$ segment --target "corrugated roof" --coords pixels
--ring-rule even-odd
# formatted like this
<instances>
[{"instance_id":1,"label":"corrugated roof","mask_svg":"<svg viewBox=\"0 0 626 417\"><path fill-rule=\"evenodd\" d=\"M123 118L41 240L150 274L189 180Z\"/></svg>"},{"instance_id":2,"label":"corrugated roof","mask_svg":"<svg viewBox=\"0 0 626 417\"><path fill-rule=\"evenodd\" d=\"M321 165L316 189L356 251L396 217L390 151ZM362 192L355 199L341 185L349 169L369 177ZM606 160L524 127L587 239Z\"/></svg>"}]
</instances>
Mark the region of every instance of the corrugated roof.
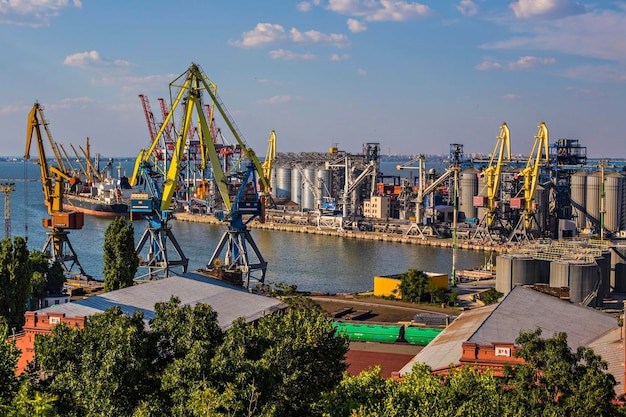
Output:
<instances>
[{"instance_id":1,"label":"corrugated roof","mask_svg":"<svg viewBox=\"0 0 626 417\"><path fill-rule=\"evenodd\" d=\"M594 341L588 346L607 363L608 367L607 371L614 376L616 383L614 390L617 396L625 392L624 369L624 341L622 338L622 327L617 327L605 335Z\"/></svg>"},{"instance_id":2,"label":"corrugated roof","mask_svg":"<svg viewBox=\"0 0 626 417\"><path fill-rule=\"evenodd\" d=\"M414 363L425 363L434 370L444 368L452 364L458 364L462 353L462 343L467 341L479 344L490 344L496 342L514 342L521 330L532 331L538 327L542 328L542 338L549 338L560 332L567 333L568 344L573 351L580 346L588 347L595 341L603 340L609 334L615 331L618 325L615 317L590 308L567 302L531 289L519 286L514 288L500 303L464 312L456 319L413 359L401 370L401 374L410 372ZM622 366L623 358L616 364Z\"/></svg>"},{"instance_id":3,"label":"corrugated roof","mask_svg":"<svg viewBox=\"0 0 626 417\"><path fill-rule=\"evenodd\" d=\"M401 369L400 374L410 373L415 363L426 363L434 370L448 367L451 364L458 365L462 352L462 343L467 340L493 311L497 305L492 305L471 310L464 312L458 317L431 342L408 363Z\"/></svg>"},{"instance_id":4,"label":"corrugated roof","mask_svg":"<svg viewBox=\"0 0 626 417\"><path fill-rule=\"evenodd\" d=\"M44 313L55 312L64 313L68 316L87 316L104 311L114 306L119 306L123 312L131 315L138 310L143 312L145 322L150 320L155 316L154 307L157 302L168 302L173 295L178 297L183 305L189 305L193 306L199 303L208 304L218 313L218 321L221 328L226 330L238 317L245 317L247 321L253 321L266 314L287 307L284 303L274 298L248 292L247 290L194 273L187 273L155 281L151 281L130 287L39 310L38 313Z\"/></svg>"},{"instance_id":5,"label":"corrugated roof","mask_svg":"<svg viewBox=\"0 0 626 417\"><path fill-rule=\"evenodd\" d=\"M514 342L521 330L532 331L539 327L542 331L542 338L552 338L556 333L563 332L567 333L568 344L572 350L576 350L578 346L587 346L594 340L615 328L617 324L616 318L591 308L567 302L529 288L518 286L513 289L497 306L493 312L467 341L479 344L489 344L493 342Z\"/></svg>"}]
</instances>

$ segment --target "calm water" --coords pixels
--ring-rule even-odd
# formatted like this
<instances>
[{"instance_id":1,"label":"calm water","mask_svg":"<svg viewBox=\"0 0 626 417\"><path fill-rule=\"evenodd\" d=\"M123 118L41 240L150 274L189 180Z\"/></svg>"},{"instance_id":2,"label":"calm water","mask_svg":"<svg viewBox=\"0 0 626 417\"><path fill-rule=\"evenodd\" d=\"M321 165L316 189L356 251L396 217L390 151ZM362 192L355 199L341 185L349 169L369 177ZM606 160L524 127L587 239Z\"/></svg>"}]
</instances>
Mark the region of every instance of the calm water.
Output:
<instances>
[{"instance_id":1,"label":"calm water","mask_svg":"<svg viewBox=\"0 0 626 417\"><path fill-rule=\"evenodd\" d=\"M266 280L275 283L296 284L301 291L352 292L371 290L373 286L373 276L401 273L411 268L432 272L451 273L452 250L424 246L284 232L278 232L252 229L251 234L268 264ZM0 179L15 179L16 191L11 194L11 224L13 236L27 236L30 249L42 249L46 235L40 220L48 215L44 206L40 181L29 182L19 181L25 177L38 179L38 166L21 162L0 162ZM185 254L190 260L189 271L206 266L226 226L172 221L172 230ZM102 249L104 233L110 221L86 215L84 229L71 231L69 238L85 271L97 279L102 277ZM480 252L458 250L457 270L476 267L484 261L484 255ZM145 225L144 221L135 221L136 242L143 232ZM4 196L2 194L0 206L4 209ZM0 228L0 232L4 238L4 228Z\"/></svg>"}]
</instances>

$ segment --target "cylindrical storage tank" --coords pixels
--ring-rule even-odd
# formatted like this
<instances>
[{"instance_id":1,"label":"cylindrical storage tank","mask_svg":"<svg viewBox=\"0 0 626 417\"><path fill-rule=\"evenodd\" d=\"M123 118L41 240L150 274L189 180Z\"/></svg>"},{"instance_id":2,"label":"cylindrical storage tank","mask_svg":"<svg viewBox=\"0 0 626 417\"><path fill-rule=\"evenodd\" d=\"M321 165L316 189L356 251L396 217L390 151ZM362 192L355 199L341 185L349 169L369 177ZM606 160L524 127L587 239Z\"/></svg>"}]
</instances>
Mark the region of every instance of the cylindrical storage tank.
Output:
<instances>
[{"instance_id":1,"label":"cylindrical storage tank","mask_svg":"<svg viewBox=\"0 0 626 417\"><path fill-rule=\"evenodd\" d=\"M330 197L331 185L331 175L330 170L322 168L318 168L316 172L316 178L321 178L322 185L321 188L322 188L321 197Z\"/></svg>"},{"instance_id":2,"label":"cylindrical storage tank","mask_svg":"<svg viewBox=\"0 0 626 417\"><path fill-rule=\"evenodd\" d=\"M550 287L569 287L569 293L570 301L574 303L581 303L593 292L601 277L598 266L595 262L589 262L581 260L561 260L551 262Z\"/></svg>"},{"instance_id":3,"label":"cylindrical storage tank","mask_svg":"<svg viewBox=\"0 0 626 417\"><path fill-rule=\"evenodd\" d=\"M302 210L302 177L299 170L295 169L291 169L291 200L299 204Z\"/></svg>"},{"instance_id":4,"label":"cylindrical storage tank","mask_svg":"<svg viewBox=\"0 0 626 417\"><path fill-rule=\"evenodd\" d=\"M292 195L291 190L291 182L292 170L287 167L280 167L275 170L276 174L276 178L275 179L276 183L273 187L274 194L277 199L289 199L290 201Z\"/></svg>"},{"instance_id":5,"label":"cylindrical storage tank","mask_svg":"<svg viewBox=\"0 0 626 417\"><path fill-rule=\"evenodd\" d=\"M592 230L597 230L599 226L600 212L600 175L596 171L587 176L586 197L586 203L587 217L586 228Z\"/></svg>"},{"instance_id":6,"label":"cylindrical storage tank","mask_svg":"<svg viewBox=\"0 0 626 417\"><path fill-rule=\"evenodd\" d=\"M542 184L538 184L535 191L534 196L533 209L535 213L535 218L538 224L539 229L540 233L546 228L547 224L548 205L549 199L548 195L550 189Z\"/></svg>"},{"instance_id":7,"label":"cylindrical storage tank","mask_svg":"<svg viewBox=\"0 0 626 417\"><path fill-rule=\"evenodd\" d=\"M477 190L478 190L476 195L479 196L485 197L485 201L488 194L488 191L486 186L487 182L486 177L482 176L482 177L477 174ZM481 207L476 207L476 216L480 222L485 216L487 212L487 206Z\"/></svg>"},{"instance_id":8,"label":"cylindrical storage tank","mask_svg":"<svg viewBox=\"0 0 626 417\"><path fill-rule=\"evenodd\" d=\"M536 276L535 283L538 284L540 283L545 284L550 284L550 261L541 259L535 259Z\"/></svg>"},{"instance_id":9,"label":"cylindrical storage tank","mask_svg":"<svg viewBox=\"0 0 626 417\"><path fill-rule=\"evenodd\" d=\"M303 187L302 200L302 208L311 210L315 208L315 202L314 191L309 184L312 184L315 188L317 183L316 176L316 170L313 168L305 168L304 173L305 177L310 181L308 182L303 181L304 185Z\"/></svg>"},{"instance_id":10,"label":"cylindrical storage tank","mask_svg":"<svg viewBox=\"0 0 626 417\"><path fill-rule=\"evenodd\" d=\"M533 285L538 282L537 279L539 275L539 265L538 261L528 255L518 254L505 254L497 257L496 264L496 290L505 294L509 292L514 286L529 285Z\"/></svg>"},{"instance_id":11,"label":"cylindrical storage tank","mask_svg":"<svg viewBox=\"0 0 626 417\"><path fill-rule=\"evenodd\" d=\"M477 209L473 203L473 197L478 195L478 170L472 167L462 171L459 175L459 200L458 207L459 211L464 213L465 218L477 218Z\"/></svg>"},{"instance_id":12,"label":"cylindrical storage tank","mask_svg":"<svg viewBox=\"0 0 626 417\"><path fill-rule=\"evenodd\" d=\"M611 248L611 264L610 285L613 290L618 293L622 293L626 292L626 245L616 245Z\"/></svg>"},{"instance_id":13,"label":"cylindrical storage tank","mask_svg":"<svg viewBox=\"0 0 626 417\"><path fill-rule=\"evenodd\" d=\"M605 209L604 224L605 228L611 232L616 233L620 230L621 211L623 179L622 175L616 172L614 172L606 176L605 187Z\"/></svg>"},{"instance_id":14,"label":"cylindrical storage tank","mask_svg":"<svg viewBox=\"0 0 626 417\"><path fill-rule=\"evenodd\" d=\"M586 227L586 212L585 208L586 200L586 184L587 174L583 171L579 171L571 176L570 184L572 212L573 217L576 222L576 226L580 231Z\"/></svg>"},{"instance_id":15,"label":"cylindrical storage tank","mask_svg":"<svg viewBox=\"0 0 626 417\"><path fill-rule=\"evenodd\" d=\"M600 296L598 302L603 301L603 298L608 296L610 292L610 285L611 255L610 251L602 251L602 255L595 258L596 262L599 266L602 279L600 288L599 293ZM604 303L602 302L600 305Z\"/></svg>"}]
</instances>

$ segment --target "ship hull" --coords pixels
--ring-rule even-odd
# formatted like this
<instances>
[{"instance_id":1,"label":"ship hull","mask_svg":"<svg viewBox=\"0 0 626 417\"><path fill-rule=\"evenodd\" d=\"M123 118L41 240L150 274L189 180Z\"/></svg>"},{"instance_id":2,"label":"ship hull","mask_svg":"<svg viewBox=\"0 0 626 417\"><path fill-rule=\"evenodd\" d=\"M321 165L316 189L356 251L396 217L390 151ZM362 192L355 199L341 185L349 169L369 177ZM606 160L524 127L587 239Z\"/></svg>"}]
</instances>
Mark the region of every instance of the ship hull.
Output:
<instances>
[{"instance_id":1,"label":"ship hull","mask_svg":"<svg viewBox=\"0 0 626 417\"><path fill-rule=\"evenodd\" d=\"M109 218L122 216L125 217L130 217L129 206L127 203L123 202L108 203L95 198L86 197L66 194L64 201L64 209L78 211L88 215L100 217L105 217Z\"/></svg>"}]
</instances>

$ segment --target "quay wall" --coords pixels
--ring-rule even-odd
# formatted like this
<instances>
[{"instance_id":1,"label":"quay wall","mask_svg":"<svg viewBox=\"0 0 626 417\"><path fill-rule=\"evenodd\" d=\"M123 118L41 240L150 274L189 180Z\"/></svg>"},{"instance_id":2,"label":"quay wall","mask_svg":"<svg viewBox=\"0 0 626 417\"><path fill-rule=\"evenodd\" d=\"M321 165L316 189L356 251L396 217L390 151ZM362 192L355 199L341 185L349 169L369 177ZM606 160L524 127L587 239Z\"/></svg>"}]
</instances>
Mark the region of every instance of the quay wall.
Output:
<instances>
[{"instance_id":1,"label":"quay wall","mask_svg":"<svg viewBox=\"0 0 626 417\"><path fill-rule=\"evenodd\" d=\"M247 226L252 229L257 229L310 234L348 238L380 241L385 242L403 243L448 248L452 249L452 238L442 238L424 239L418 236L402 235L395 233L390 233L371 231L362 231L348 230L340 231L333 229L318 228L315 226L265 222L267 223L251 222ZM508 252L513 248L502 245L477 245L475 241L471 243L458 239L456 247L459 249L479 251L492 251L498 253L504 253ZM173 213L176 220L200 223L219 224L227 225L227 223L220 221L213 216L207 215L184 213Z\"/></svg>"}]
</instances>

